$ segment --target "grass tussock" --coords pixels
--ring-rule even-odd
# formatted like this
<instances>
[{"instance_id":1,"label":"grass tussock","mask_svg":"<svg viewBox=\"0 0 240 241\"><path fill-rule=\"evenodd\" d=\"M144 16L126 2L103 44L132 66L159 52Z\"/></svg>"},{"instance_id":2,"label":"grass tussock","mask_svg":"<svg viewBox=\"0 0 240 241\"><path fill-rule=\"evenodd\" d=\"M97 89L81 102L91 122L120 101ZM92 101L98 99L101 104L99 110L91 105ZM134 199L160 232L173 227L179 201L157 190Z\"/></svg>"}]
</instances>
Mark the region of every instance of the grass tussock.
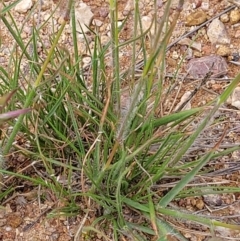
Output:
<instances>
[{"instance_id":1,"label":"grass tussock","mask_svg":"<svg viewBox=\"0 0 240 241\"><path fill-rule=\"evenodd\" d=\"M224 92L210 105L188 110L169 111L163 106L171 92L174 82L166 89L164 72L165 68L165 53L180 13L184 1L179 0L179 8L171 15L172 22L168 26L171 1L166 2L163 20L153 22L151 27L155 25L155 35L150 49L146 47L146 40L150 30L143 31L138 4L136 0L133 22L134 29L130 40L120 44L119 36L128 19L119 28L117 13L117 1L109 1L111 28L111 40L103 45L97 29L91 29L91 35L95 38L93 51L88 45L87 35L85 35L86 44L91 61L88 66L84 65L84 56L78 54L78 43L77 35L73 1L70 0L60 28L54 36L50 36L51 45L50 49L42 45L43 57L38 55L37 42L42 43L40 31L47 22L33 28L31 38L26 42L21 39L21 30L17 28L10 11L13 5L3 8L1 15L1 20L15 41L8 66L14 66L13 72L7 72L0 65L1 87L1 95L13 88L20 87L16 94L17 101L8 106L32 110L30 114L22 115L8 124L13 128L2 131L2 146L4 155L8 156L16 149L32 161L28 166L34 170L27 175L25 171L12 172L4 168L0 170L2 174L31 182L33 187L38 186L44 191L49 190L65 207L53 209L51 216L63 214L71 216L81 213L84 218L74 239L81 237L87 240L97 233L105 240L167 240L170 234L181 240L188 240L167 220L171 218L187 220L212 228L216 226L239 229L237 225L217 221L172 209L170 203L180 197L201 195L198 188L187 186L203 169L210 160L238 149L238 147L220 151L218 149L224 135L206 152L192 160L183 163L183 158L205 128L210 125L213 116L238 84L240 76L237 76ZM73 54L58 42L68 21L72 22ZM122 48L127 46L132 49L130 68L122 70L120 54ZM177 184L165 191L160 191L154 188L156 184L177 179ZM237 192L239 188L221 187L211 184L206 190L226 192ZM13 192L15 188L6 186L0 195L1 201ZM137 64L139 49L143 55L143 68L139 70ZM27 63L29 79L27 78L21 68L22 63ZM202 120L189 133L189 127L197 118ZM27 146L16 143L17 136L22 136ZM84 223L89 216L95 216L94 221L88 225ZM32 52L28 51L31 44ZM109 55L111 64L109 68Z\"/></svg>"}]
</instances>

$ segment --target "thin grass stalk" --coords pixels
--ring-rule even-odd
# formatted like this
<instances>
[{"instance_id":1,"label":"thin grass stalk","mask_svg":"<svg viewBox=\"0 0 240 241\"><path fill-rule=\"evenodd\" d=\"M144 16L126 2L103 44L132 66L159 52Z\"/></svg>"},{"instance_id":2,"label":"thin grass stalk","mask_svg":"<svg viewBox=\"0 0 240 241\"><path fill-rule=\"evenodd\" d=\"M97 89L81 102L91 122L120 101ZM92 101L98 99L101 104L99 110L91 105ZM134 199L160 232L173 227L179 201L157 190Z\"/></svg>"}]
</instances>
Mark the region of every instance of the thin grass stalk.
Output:
<instances>
[{"instance_id":1,"label":"thin grass stalk","mask_svg":"<svg viewBox=\"0 0 240 241\"><path fill-rule=\"evenodd\" d=\"M123 143L124 139L125 141L130 131L130 126L133 119L135 117L138 110L138 108L137 107L142 98L143 86L147 78L140 80L138 84L136 86L134 90L131 98L131 102L129 106L127 107L126 112L126 113L122 111L121 116L122 114L119 126L117 130L116 139L119 143Z\"/></svg>"},{"instance_id":2,"label":"thin grass stalk","mask_svg":"<svg viewBox=\"0 0 240 241\"><path fill-rule=\"evenodd\" d=\"M23 53L18 57L20 58L16 57L16 59L13 59L14 70L13 77L12 81L9 81L9 87L10 89L14 89L18 87L19 86L18 84L19 74L20 76L21 61L24 55ZM16 48L16 56L18 55L17 50ZM12 106L9 106L9 108L12 108Z\"/></svg>"},{"instance_id":3,"label":"thin grass stalk","mask_svg":"<svg viewBox=\"0 0 240 241\"><path fill-rule=\"evenodd\" d=\"M78 124L71 104L67 103L68 108L70 116L71 116L71 119L73 126L75 132L78 145L79 150L80 149L79 153L81 153L81 158L83 158L84 157L86 153L85 154L85 149L83 144L81 135L80 133Z\"/></svg>"},{"instance_id":4,"label":"thin grass stalk","mask_svg":"<svg viewBox=\"0 0 240 241\"><path fill-rule=\"evenodd\" d=\"M99 68L98 51L98 43L99 39L98 36L95 36L94 42L94 46L92 60L92 80L93 78L92 91L93 95L98 99L99 99L100 89L99 90L100 81Z\"/></svg>"},{"instance_id":5,"label":"thin grass stalk","mask_svg":"<svg viewBox=\"0 0 240 241\"><path fill-rule=\"evenodd\" d=\"M134 84L135 76L135 68L136 52L136 41L137 37L138 21L139 17L140 17L138 4L139 2L139 0L135 0L134 3L135 7L134 5L135 12L134 10L134 20L133 35L133 39L134 39L132 43L132 60L131 75L132 83L130 84Z\"/></svg>"},{"instance_id":6,"label":"thin grass stalk","mask_svg":"<svg viewBox=\"0 0 240 241\"><path fill-rule=\"evenodd\" d=\"M48 63L50 62L53 54L54 54L54 50L57 45L57 44L67 22L69 18L70 11L73 1L74 0L69 0L68 8L66 11L65 15L64 20L57 34L51 47L48 55L41 68L41 70L37 77L32 90L30 92L26 98L25 105L24 103L24 108L28 108L32 102L36 94L36 90L40 84L43 77L44 73L47 68ZM8 153L14 141L15 137L21 126L23 121L24 115L20 115L15 125L9 138L8 142L7 142L3 152L5 156ZM18 41L23 48L25 47L22 41ZM16 36L14 31L10 32L15 36ZM8 23L6 19L5 20L5 24L9 25ZM27 54L30 60L32 58ZM19 38L16 38L16 42L17 40Z\"/></svg>"},{"instance_id":7,"label":"thin grass stalk","mask_svg":"<svg viewBox=\"0 0 240 241\"><path fill-rule=\"evenodd\" d=\"M149 188L148 190L148 204L149 208L150 220L152 225L153 231L154 229L155 235L157 235L159 238L159 232L158 227L156 221L156 217L155 206L153 202L151 194Z\"/></svg>"},{"instance_id":8,"label":"thin grass stalk","mask_svg":"<svg viewBox=\"0 0 240 241\"><path fill-rule=\"evenodd\" d=\"M117 185L115 194L116 200L116 208L118 212L118 221L120 225L120 226L124 226L125 223L123 215L122 206L123 208L122 201L122 194L121 196L122 182L123 180L129 171L130 171L131 167L124 168L126 163L125 158L126 153L124 153L123 156L119 162L118 165L120 168L120 169L117 175Z\"/></svg>"},{"instance_id":9,"label":"thin grass stalk","mask_svg":"<svg viewBox=\"0 0 240 241\"><path fill-rule=\"evenodd\" d=\"M39 57L37 47L37 36L38 38L37 29L34 27L33 26L32 33L32 49L33 47L32 55L32 61L33 61L31 65L31 68L34 68L34 64L35 66L34 62L37 63L39 63Z\"/></svg>"},{"instance_id":10,"label":"thin grass stalk","mask_svg":"<svg viewBox=\"0 0 240 241\"><path fill-rule=\"evenodd\" d=\"M113 68L113 77L112 75L113 81L113 89L112 93L113 103L115 103L117 116L120 116L121 107L120 98L120 75L119 56L119 40L118 21L118 7L117 0L109 0L110 6L110 16L111 28L112 44L112 48Z\"/></svg>"},{"instance_id":11,"label":"thin grass stalk","mask_svg":"<svg viewBox=\"0 0 240 241\"><path fill-rule=\"evenodd\" d=\"M168 42L169 42L169 38L166 37L168 34L170 37L175 26L174 24L171 29L165 34L163 39L161 41L161 36L164 30L164 23L168 21L169 17L169 13L171 4L171 0L167 2L167 3L162 20L157 29L157 24L156 13L153 21L154 23L155 35L154 40L152 44L152 48L150 56L152 55L153 57L152 61L148 62L151 64L148 67L147 72L144 68L143 73L144 76L144 72L149 75L147 85L147 96L149 96L151 92L156 76L156 72L160 72L159 78L160 82L158 85L159 89L158 90L158 95L160 99L161 93L162 84L161 82L163 82L164 74L164 66L165 54ZM161 70L163 70L161 72L157 70L159 69L158 66L162 66ZM151 65L156 67L157 67L157 68L152 68ZM147 61L146 66L148 63ZM154 100L157 101L157 99Z\"/></svg>"},{"instance_id":12,"label":"thin grass stalk","mask_svg":"<svg viewBox=\"0 0 240 241\"><path fill-rule=\"evenodd\" d=\"M94 161L96 169L96 173L95 171L94 175L98 176L100 169L100 156L101 146L99 146L103 144L101 143L102 137L102 135L104 131L104 124L106 120L107 116L107 114L109 107L111 99L111 93L112 95L111 88L111 81L109 80L107 80L106 87L106 101L105 106L102 113L101 118L99 125L99 131L98 129L99 136L99 140L96 145L96 153L97 155ZM99 180L101 179L97 178L99 182Z\"/></svg>"},{"instance_id":13,"label":"thin grass stalk","mask_svg":"<svg viewBox=\"0 0 240 241\"><path fill-rule=\"evenodd\" d=\"M71 16L72 30L72 35L74 51L75 66L77 73L81 74L80 73L80 67L79 63L81 62L81 56L79 56L78 51L78 45L77 36L76 25L75 8L72 8ZM77 79L79 76L80 75L77 75Z\"/></svg>"}]
</instances>

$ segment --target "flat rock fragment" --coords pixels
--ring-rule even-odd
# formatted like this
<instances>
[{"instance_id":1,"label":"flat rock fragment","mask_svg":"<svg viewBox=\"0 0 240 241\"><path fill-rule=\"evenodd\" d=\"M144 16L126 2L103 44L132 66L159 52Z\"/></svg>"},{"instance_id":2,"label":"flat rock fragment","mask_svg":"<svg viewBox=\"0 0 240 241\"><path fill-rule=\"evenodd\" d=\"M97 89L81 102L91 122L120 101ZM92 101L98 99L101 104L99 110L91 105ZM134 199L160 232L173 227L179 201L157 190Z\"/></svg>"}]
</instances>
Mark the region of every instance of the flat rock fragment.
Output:
<instances>
[{"instance_id":1,"label":"flat rock fragment","mask_svg":"<svg viewBox=\"0 0 240 241\"><path fill-rule=\"evenodd\" d=\"M194 58L189 61L186 67L186 71L194 78L201 78L205 77L207 73L211 72L212 73L211 77L218 77L222 76L226 74L228 70L228 66L226 61L223 57L216 55L212 55L210 56L206 56L199 58Z\"/></svg>"},{"instance_id":2,"label":"flat rock fragment","mask_svg":"<svg viewBox=\"0 0 240 241\"><path fill-rule=\"evenodd\" d=\"M201 52L202 47L201 43L197 42L194 41L188 38L185 38L181 39L178 43L178 44L183 45L185 45L200 52Z\"/></svg>"},{"instance_id":3,"label":"flat rock fragment","mask_svg":"<svg viewBox=\"0 0 240 241\"><path fill-rule=\"evenodd\" d=\"M210 24L208 28L207 33L209 39L212 44L229 44L230 42L230 38L224 24L218 19L214 19Z\"/></svg>"},{"instance_id":4,"label":"flat rock fragment","mask_svg":"<svg viewBox=\"0 0 240 241\"><path fill-rule=\"evenodd\" d=\"M94 14L92 13L91 9L88 5L84 3L80 3L78 7L77 5L75 9L76 25L76 28L77 32L81 33L85 33L89 31L88 27L89 27L93 18Z\"/></svg>"},{"instance_id":5,"label":"flat rock fragment","mask_svg":"<svg viewBox=\"0 0 240 241\"><path fill-rule=\"evenodd\" d=\"M194 12L187 16L186 21L186 26L192 26L199 25L203 23L207 20L207 14L202 10L198 10Z\"/></svg>"}]
</instances>

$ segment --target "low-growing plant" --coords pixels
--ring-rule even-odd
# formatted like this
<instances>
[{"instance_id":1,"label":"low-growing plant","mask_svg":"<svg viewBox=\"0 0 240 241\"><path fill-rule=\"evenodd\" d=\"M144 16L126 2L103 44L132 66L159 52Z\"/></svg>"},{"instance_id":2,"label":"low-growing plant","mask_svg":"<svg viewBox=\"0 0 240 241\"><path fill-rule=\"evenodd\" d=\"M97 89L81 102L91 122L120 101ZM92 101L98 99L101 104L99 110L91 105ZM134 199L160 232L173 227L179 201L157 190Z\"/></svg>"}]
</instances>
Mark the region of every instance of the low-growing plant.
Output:
<instances>
[{"instance_id":1,"label":"low-growing plant","mask_svg":"<svg viewBox=\"0 0 240 241\"><path fill-rule=\"evenodd\" d=\"M45 60L39 58L36 43L42 39L39 33L45 22L37 28L33 28L33 33L28 43L23 43L20 32L10 24L5 16L1 16L3 22L22 50L22 58L12 55L12 61L15 65L14 81L19 86L18 80L25 78L19 68L23 58L29 59L29 75L36 81L28 83L26 98L19 94L19 101L25 112L32 106L33 114L26 117L24 124L22 115L13 124L13 129L9 137L4 139L4 154L9 153L17 134L21 132L25 134L26 141L30 143L31 148L15 146L41 167L37 178L21 173L16 173L1 169L2 173L28 180L42 188L43 192L50 189L64 207L54 209L49 216L67 215L76 215L80 212L84 217L75 236L76 241L80 236L88 240L93 239L92 235L97 234L106 240L156 240L167 240L170 235L176 236L179 240L187 240L171 222L171 218L186 220L199 223L210 228L217 226L240 230L238 225L225 223L171 208L170 203L185 194L186 187L210 160L238 149L237 146L219 152L218 148L223 137L216 141L215 145L202 155L186 163L182 163L182 159L203 130L209 125L215 113L226 100L239 82L240 74L214 102L205 106L177 112L167 113L163 101L167 99L166 93L170 93L171 87L166 92L164 76L166 49L182 8L184 1L180 0L178 8L172 17L173 21L162 37L162 33L169 19L171 1L167 1L162 21L156 25L156 34L150 52L146 47L145 42L148 32L141 30L141 15L139 11L138 1L135 1L134 20L135 31L132 37L124 43L119 43L119 35L123 28L119 26L117 12L117 1L109 0L111 28L111 38L108 44L102 44L99 31L91 28L91 33L94 38L94 48L86 47L92 60L88 67L83 67L82 56L78 54L78 44L74 8L70 0L61 28L51 40L51 49L49 50L43 45ZM66 48L57 44L70 17L72 24L72 35L74 50L74 56ZM128 45L134 50L130 69L121 71L120 50ZM175 179L177 174L178 183L167 192L155 190L154 185L162 181ZM136 48L137 44L141 46L140 51L144 52L143 67L140 74L135 75L138 54ZM226 192L239 192L239 188L221 187L213 185L208 186L208 190ZM189 133L188 128L198 118L202 119L197 127ZM203 195L191 187L187 187L190 196ZM85 224L88 216L95 217L91 224ZM28 52L28 46L31 42L33 49L32 56ZM107 62L111 53L112 68ZM5 86L9 81L9 77L5 75ZM141 35L137 33L136 28L140 28ZM6 191L0 198L10 194ZM89 39L84 34L87 46ZM10 16L10 11L4 11ZM72 9L71 15L68 9Z\"/></svg>"}]
</instances>

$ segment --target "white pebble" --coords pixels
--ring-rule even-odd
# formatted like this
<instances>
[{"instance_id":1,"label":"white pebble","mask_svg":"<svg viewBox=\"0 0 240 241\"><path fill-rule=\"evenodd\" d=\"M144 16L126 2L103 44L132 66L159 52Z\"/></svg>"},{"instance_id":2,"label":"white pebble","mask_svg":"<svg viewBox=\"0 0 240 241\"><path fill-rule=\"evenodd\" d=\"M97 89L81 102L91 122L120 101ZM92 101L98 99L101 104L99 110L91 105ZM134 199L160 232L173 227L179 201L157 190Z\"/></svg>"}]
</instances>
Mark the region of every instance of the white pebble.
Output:
<instances>
[{"instance_id":1,"label":"white pebble","mask_svg":"<svg viewBox=\"0 0 240 241\"><path fill-rule=\"evenodd\" d=\"M15 11L19 13L25 13L31 8L33 4L32 0L23 0L19 2L15 7Z\"/></svg>"}]
</instances>

